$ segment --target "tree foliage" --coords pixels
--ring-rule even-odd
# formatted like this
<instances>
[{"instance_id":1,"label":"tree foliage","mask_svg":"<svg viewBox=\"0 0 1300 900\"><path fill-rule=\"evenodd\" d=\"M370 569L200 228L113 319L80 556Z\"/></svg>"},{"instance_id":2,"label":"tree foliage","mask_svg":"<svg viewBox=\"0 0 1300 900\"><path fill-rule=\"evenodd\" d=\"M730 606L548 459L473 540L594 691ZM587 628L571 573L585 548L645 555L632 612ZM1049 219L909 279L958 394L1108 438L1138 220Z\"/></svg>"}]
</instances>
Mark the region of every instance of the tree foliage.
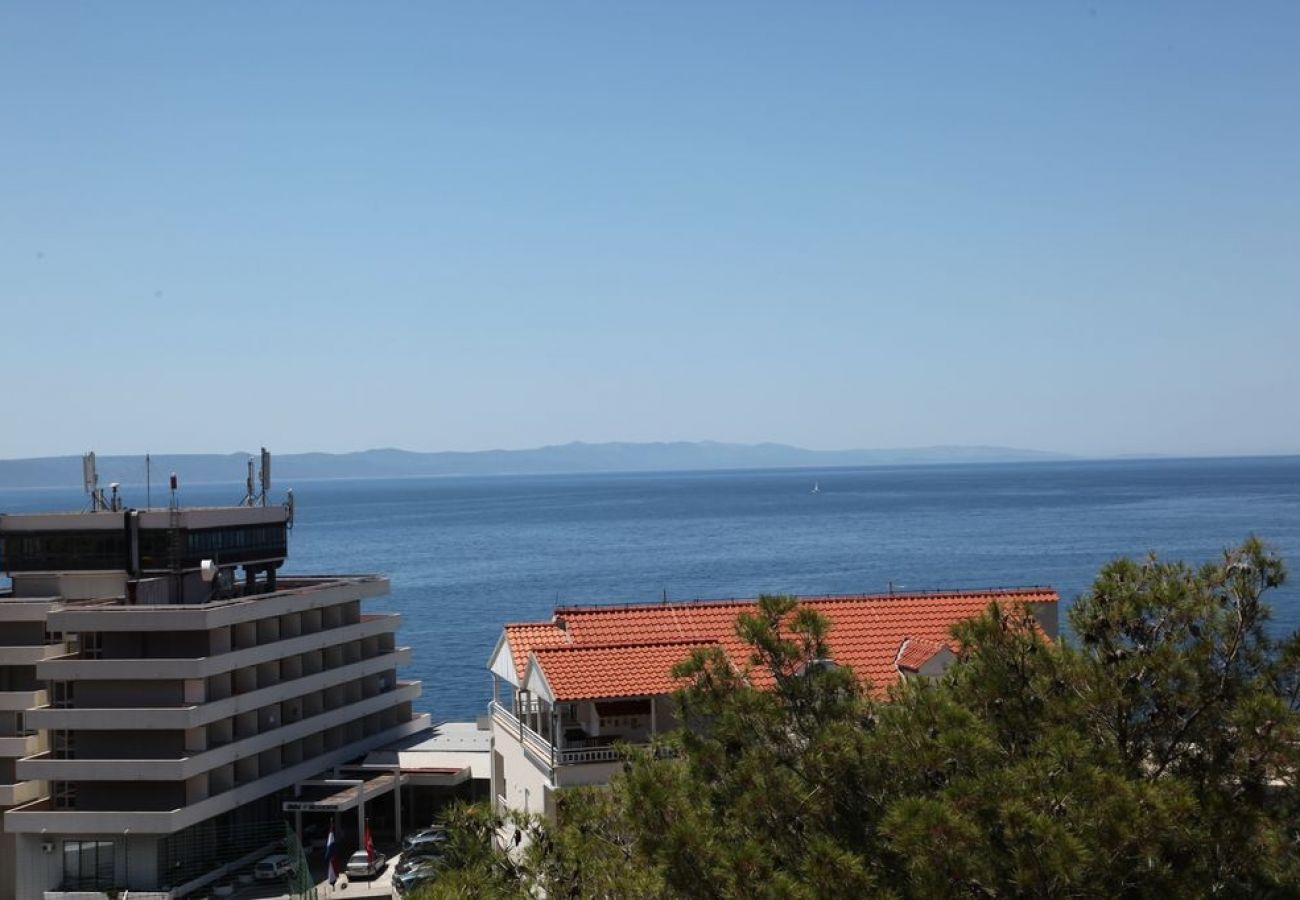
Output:
<instances>
[{"instance_id":1,"label":"tree foliage","mask_svg":"<svg viewBox=\"0 0 1300 900\"><path fill-rule=\"evenodd\" d=\"M1265 594L1285 580L1283 564L1254 538L1200 569L1152 558L1109 563L1068 614L1075 640L1048 641L1027 609L991 606L983 616L955 627L959 658L942 678L908 680L876 699L849 670L825 664L834 642L825 619L788 597L766 597L736 624L753 655L739 671L720 651L698 651L677 670L690 681L677 698L687 728L664 739L672 752L629 749L623 771L608 788L565 791L555 825L529 821L531 839L506 880L516 889L553 898L784 898L1000 896L1051 897L1300 896L1300 634L1270 638Z\"/></svg>"}]
</instances>

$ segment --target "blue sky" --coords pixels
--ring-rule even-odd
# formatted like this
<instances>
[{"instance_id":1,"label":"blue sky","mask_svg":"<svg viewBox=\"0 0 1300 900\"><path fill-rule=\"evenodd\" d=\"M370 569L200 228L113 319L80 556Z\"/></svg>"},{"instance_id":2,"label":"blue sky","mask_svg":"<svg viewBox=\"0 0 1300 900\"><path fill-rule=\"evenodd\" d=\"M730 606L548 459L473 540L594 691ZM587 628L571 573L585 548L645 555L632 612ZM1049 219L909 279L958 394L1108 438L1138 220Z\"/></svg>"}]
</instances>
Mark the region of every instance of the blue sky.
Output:
<instances>
[{"instance_id":1,"label":"blue sky","mask_svg":"<svg viewBox=\"0 0 1300 900\"><path fill-rule=\"evenodd\" d=\"M86 451L347 450L389 445L419 450L521 447L573 440L774 440L822 448L997 443L1087 454L1300 452L1300 295L1300 7L1293 3L751 3L426 3L6 4L0 8L0 352L5 378L0 458Z\"/></svg>"}]
</instances>

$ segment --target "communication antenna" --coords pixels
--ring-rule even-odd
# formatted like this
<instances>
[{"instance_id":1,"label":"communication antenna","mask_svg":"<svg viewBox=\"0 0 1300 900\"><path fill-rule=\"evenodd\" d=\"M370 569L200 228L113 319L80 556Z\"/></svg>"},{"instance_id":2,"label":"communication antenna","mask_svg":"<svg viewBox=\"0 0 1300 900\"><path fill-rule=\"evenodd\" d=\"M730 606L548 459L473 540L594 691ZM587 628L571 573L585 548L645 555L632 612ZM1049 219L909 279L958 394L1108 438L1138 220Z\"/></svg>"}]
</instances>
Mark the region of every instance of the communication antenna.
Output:
<instances>
[{"instance_id":1,"label":"communication antenna","mask_svg":"<svg viewBox=\"0 0 1300 900\"><path fill-rule=\"evenodd\" d=\"M151 508L151 457L147 452L145 461L146 473L146 484L147 488L146 501L146 508Z\"/></svg>"},{"instance_id":2,"label":"communication antenna","mask_svg":"<svg viewBox=\"0 0 1300 900\"><path fill-rule=\"evenodd\" d=\"M254 487L254 462L252 457L250 456L247 461L246 492L242 505L250 507L254 505L255 498Z\"/></svg>"},{"instance_id":3,"label":"communication antenna","mask_svg":"<svg viewBox=\"0 0 1300 900\"><path fill-rule=\"evenodd\" d=\"M260 478L261 492L260 501L262 506L266 506L269 491L271 483L271 455L267 448L261 447L261 465Z\"/></svg>"},{"instance_id":4,"label":"communication antenna","mask_svg":"<svg viewBox=\"0 0 1300 900\"><path fill-rule=\"evenodd\" d=\"M91 501L91 511L95 512L106 509L108 505L104 499L103 492L99 489L95 453L91 451L83 456L83 486Z\"/></svg>"}]
</instances>

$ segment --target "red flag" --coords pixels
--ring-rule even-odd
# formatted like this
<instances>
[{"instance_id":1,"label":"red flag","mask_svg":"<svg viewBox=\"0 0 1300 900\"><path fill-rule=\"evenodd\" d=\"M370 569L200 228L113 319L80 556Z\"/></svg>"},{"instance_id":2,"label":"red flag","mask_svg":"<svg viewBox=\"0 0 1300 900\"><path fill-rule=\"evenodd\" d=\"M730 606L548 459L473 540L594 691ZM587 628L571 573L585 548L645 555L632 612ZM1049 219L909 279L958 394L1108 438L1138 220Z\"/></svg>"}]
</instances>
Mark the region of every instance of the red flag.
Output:
<instances>
[{"instance_id":1,"label":"red flag","mask_svg":"<svg viewBox=\"0 0 1300 900\"><path fill-rule=\"evenodd\" d=\"M367 855L368 861L372 862L375 858L375 852L368 820L365 822L364 839L364 844Z\"/></svg>"}]
</instances>

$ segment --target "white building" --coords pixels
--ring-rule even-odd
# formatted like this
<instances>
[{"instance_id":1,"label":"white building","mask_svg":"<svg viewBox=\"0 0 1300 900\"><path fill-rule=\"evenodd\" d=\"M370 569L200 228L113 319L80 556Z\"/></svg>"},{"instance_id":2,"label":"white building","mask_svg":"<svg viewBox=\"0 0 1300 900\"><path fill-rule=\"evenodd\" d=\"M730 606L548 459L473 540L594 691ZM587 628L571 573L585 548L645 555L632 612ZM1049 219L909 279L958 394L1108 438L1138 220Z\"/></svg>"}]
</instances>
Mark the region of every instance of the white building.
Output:
<instances>
[{"instance_id":1,"label":"white building","mask_svg":"<svg viewBox=\"0 0 1300 900\"><path fill-rule=\"evenodd\" d=\"M740 670L745 668L750 653L734 629L737 615L755 609L753 599L558 608L550 622L506 624L488 664L493 679L492 724L492 796L498 808L553 815L555 791L570 786L606 783L620 766L617 744L646 744L655 733L677 727L671 693L678 687L669 671L698 647L720 647ZM828 639L834 663L850 667L879 696L900 678L939 675L956 656L949 628L959 621L981 615L992 602L1031 609L1048 638L1057 636L1057 594L1051 588L1018 589L800 598L831 621Z\"/></svg>"},{"instance_id":2,"label":"white building","mask_svg":"<svg viewBox=\"0 0 1300 900\"><path fill-rule=\"evenodd\" d=\"M198 889L284 834L284 807L298 785L428 727L428 717L411 711L421 684L399 680L396 670L409 660L409 649L397 646L398 615L363 612L362 602L388 592L388 580L377 576L281 577L292 510L281 506L134 510L114 504L88 513L0 516L0 564L14 585L0 599L0 900L32 900L63 891L169 891L178 896Z\"/></svg>"}]
</instances>

